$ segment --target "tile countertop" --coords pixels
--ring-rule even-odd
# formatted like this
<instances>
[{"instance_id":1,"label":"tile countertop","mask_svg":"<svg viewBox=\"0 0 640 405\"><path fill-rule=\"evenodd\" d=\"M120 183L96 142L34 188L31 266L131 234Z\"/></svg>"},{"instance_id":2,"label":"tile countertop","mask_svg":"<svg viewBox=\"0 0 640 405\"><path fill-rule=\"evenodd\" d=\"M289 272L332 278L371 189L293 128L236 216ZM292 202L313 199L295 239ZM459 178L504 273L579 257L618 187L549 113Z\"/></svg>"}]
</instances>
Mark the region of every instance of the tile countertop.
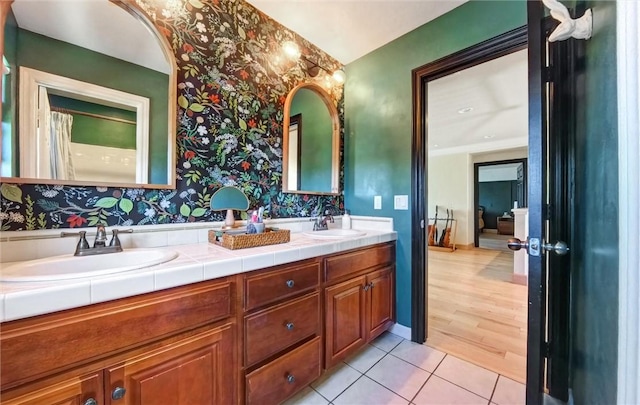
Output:
<instances>
[{"instance_id":1,"label":"tile countertop","mask_svg":"<svg viewBox=\"0 0 640 405\"><path fill-rule=\"evenodd\" d=\"M363 230L366 234L359 237L349 238L315 239L300 233L291 233L291 242L261 247L231 250L210 243L198 243L161 247L160 249L172 249L180 253L177 258L169 262L150 267L102 276L59 281L25 282L0 282L0 322L4 322L141 294L255 270L380 243L397 240L396 231Z\"/></svg>"}]
</instances>

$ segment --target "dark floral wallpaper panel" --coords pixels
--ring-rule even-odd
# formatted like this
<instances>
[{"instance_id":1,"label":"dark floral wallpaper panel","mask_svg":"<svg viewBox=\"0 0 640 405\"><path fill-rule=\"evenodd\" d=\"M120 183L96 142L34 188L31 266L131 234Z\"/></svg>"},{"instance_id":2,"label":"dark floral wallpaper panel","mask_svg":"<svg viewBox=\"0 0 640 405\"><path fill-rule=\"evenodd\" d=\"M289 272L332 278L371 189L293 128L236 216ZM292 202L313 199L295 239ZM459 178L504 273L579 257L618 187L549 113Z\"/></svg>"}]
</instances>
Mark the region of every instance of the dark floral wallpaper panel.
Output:
<instances>
[{"instance_id":1,"label":"dark floral wallpaper panel","mask_svg":"<svg viewBox=\"0 0 640 405\"><path fill-rule=\"evenodd\" d=\"M238 186L248 196L252 207L264 206L268 216L274 218L316 216L327 209L343 210L342 196L287 194L281 192L282 161L283 109L286 97L290 90L303 81L309 81L301 62L292 62L282 58L281 45L286 39L296 42L306 54L330 70L340 67L339 63L297 35L264 15L243 0L176 0L156 1L138 1L138 5L172 45L177 64L177 188L173 190L160 190L96 187L78 187L51 185L5 184L0 185L1 202L0 219L3 231L85 227L99 224L124 226L222 220L222 214L208 209L211 195L223 185ZM329 90L340 114L341 129L344 122L342 96L342 87L333 86ZM327 78L322 75L313 79L324 86ZM340 186L344 184L341 169Z\"/></svg>"}]
</instances>

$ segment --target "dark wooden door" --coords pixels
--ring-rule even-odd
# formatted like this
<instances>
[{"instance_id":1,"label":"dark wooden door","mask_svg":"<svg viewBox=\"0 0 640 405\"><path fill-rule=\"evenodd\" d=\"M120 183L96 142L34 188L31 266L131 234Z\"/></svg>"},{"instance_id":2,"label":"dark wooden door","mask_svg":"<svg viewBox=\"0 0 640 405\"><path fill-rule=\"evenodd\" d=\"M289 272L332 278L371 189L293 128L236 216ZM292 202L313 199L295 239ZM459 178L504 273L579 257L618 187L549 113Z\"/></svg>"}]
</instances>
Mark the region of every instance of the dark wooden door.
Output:
<instances>
[{"instance_id":1,"label":"dark wooden door","mask_svg":"<svg viewBox=\"0 0 640 405\"><path fill-rule=\"evenodd\" d=\"M366 298L364 288L366 280L364 275L327 288L325 293L326 317L326 338L325 367L328 368L342 360L355 349L364 345L367 337L365 326L365 310Z\"/></svg>"},{"instance_id":2,"label":"dark wooden door","mask_svg":"<svg viewBox=\"0 0 640 405\"><path fill-rule=\"evenodd\" d=\"M391 267L370 273L367 277L367 313L366 317L367 323L367 340L371 340L384 332L393 321L394 317L393 309L394 307L394 293L393 272Z\"/></svg>"},{"instance_id":3,"label":"dark wooden door","mask_svg":"<svg viewBox=\"0 0 640 405\"><path fill-rule=\"evenodd\" d=\"M223 328L211 330L166 346L151 353L134 358L107 370L105 379L107 384L106 404L117 405L156 405L219 404L234 403L235 382L237 375L234 371L234 340L231 325Z\"/></svg>"},{"instance_id":4,"label":"dark wooden door","mask_svg":"<svg viewBox=\"0 0 640 405\"><path fill-rule=\"evenodd\" d=\"M573 186L574 161L573 157L575 133L574 126L574 103L576 91L574 84L574 40L549 43L548 34L558 24L545 17L542 2L528 2L529 74L529 188L528 192L529 226L528 244L529 278L528 342L527 347L527 404L542 404L544 392L563 401L568 401L569 345L569 285L571 266L571 255L566 246L558 245L558 241L571 242L572 211L574 191Z\"/></svg>"}]
</instances>

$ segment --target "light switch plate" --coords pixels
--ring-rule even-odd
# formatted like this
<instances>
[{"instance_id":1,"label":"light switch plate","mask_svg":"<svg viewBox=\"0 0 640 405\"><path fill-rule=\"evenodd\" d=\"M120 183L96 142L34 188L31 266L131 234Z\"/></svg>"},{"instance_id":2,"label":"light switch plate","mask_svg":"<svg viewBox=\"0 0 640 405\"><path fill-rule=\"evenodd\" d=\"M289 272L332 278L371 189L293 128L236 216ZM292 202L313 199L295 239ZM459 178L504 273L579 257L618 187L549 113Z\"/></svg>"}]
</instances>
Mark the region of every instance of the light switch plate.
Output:
<instances>
[{"instance_id":1,"label":"light switch plate","mask_svg":"<svg viewBox=\"0 0 640 405\"><path fill-rule=\"evenodd\" d=\"M382 197L380 196L374 196L374 209L379 210L383 209L382 208Z\"/></svg>"},{"instance_id":2,"label":"light switch plate","mask_svg":"<svg viewBox=\"0 0 640 405\"><path fill-rule=\"evenodd\" d=\"M408 210L408 195L395 195L394 198L394 209L397 210Z\"/></svg>"}]
</instances>

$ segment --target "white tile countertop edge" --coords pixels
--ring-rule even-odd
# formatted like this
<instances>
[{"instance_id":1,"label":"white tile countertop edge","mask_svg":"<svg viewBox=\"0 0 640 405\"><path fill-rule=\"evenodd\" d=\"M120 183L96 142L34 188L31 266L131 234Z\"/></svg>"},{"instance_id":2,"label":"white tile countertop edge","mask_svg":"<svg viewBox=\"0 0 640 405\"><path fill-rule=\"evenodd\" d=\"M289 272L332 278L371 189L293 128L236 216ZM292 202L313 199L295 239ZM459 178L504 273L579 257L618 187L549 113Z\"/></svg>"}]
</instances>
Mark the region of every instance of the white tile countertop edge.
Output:
<instances>
[{"instance_id":1,"label":"white tile countertop edge","mask_svg":"<svg viewBox=\"0 0 640 405\"><path fill-rule=\"evenodd\" d=\"M397 240L396 231L368 229L363 236L346 239L316 239L300 233L292 233L290 242L283 244L235 250L231 250L205 242L157 247L179 251L179 257L169 262L150 267L103 276L61 281L12 283L6 282L0 284L0 322L4 322L112 300L189 284L292 262L367 246Z\"/></svg>"}]
</instances>

